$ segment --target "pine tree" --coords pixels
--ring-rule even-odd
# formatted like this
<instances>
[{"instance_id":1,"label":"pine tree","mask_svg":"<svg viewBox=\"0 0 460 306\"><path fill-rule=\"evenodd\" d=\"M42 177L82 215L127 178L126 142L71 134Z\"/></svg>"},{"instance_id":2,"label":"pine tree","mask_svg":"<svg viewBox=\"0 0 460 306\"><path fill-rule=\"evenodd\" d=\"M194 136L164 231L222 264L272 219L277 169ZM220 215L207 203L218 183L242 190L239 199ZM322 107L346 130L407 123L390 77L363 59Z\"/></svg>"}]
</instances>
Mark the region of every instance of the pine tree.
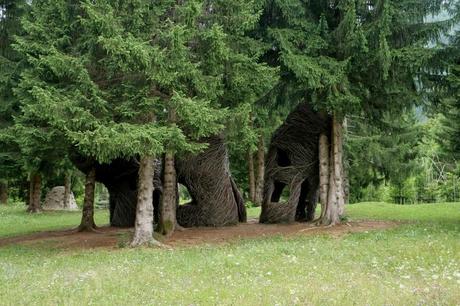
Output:
<instances>
[{"instance_id":1,"label":"pine tree","mask_svg":"<svg viewBox=\"0 0 460 306\"><path fill-rule=\"evenodd\" d=\"M254 9L241 1L233 3L222 1L211 4L204 1L162 1L153 3L133 0L120 2L106 1L34 1L31 16L24 22L26 34L18 39L17 48L28 60L29 67L24 73L16 92L21 99L23 111L16 125L62 136L62 147L75 148L82 154L99 162L108 162L116 158L136 158L140 160L138 204L134 245L152 242L152 221L151 181L153 177L153 161L165 154L172 162L175 155L199 151L207 146L201 140L222 131L226 116L226 107L234 107L249 95L255 85L239 86L247 78L269 73L275 70L257 62L257 57L251 49L244 50L241 44L250 42L233 39L244 34L244 29L256 23L258 18L250 16ZM247 95L233 100L236 91L245 89ZM162 206L175 210L176 201L170 200ZM263 89L269 86L261 81L255 84ZM163 224L175 224L175 220L162 220ZM248 23L239 22L243 16L248 16ZM92 197L89 189L88 204ZM171 227L162 232L169 234ZM169 115L174 112L174 121Z\"/></svg>"},{"instance_id":2,"label":"pine tree","mask_svg":"<svg viewBox=\"0 0 460 306\"><path fill-rule=\"evenodd\" d=\"M0 152L0 203L6 203L8 198L8 182L22 176L20 170L22 165L17 157L20 151L13 138L10 134L11 132L9 128L13 125L13 117L18 111L18 102L15 98L12 90L18 81L21 68L20 62L22 58L12 47L14 36L20 34L22 29L20 23L20 19L27 9L26 1L14 0L2 0L0 3L0 65L1 69L0 80L0 147L2 148Z\"/></svg>"},{"instance_id":3,"label":"pine tree","mask_svg":"<svg viewBox=\"0 0 460 306\"><path fill-rule=\"evenodd\" d=\"M271 52L266 53L266 60L270 63L281 66L284 88L283 96L287 104L305 101L313 105L317 111L329 117L331 133L320 137L320 158L321 196L323 208L321 224L337 224L343 212L344 199L343 156L343 119L350 114L364 115L377 120L382 112L399 110L421 100L416 90L414 79L433 54L424 46L444 28L449 27L447 22L425 23L426 15L440 10L444 1L401 1L379 0L368 1L350 0L331 1L273 0L267 2L261 24L260 37L272 45Z\"/></svg>"},{"instance_id":4,"label":"pine tree","mask_svg":"<svg viewBox=\"0 0 460 306\"><path fill-rule=\"evenodd\" d=\"M420 153L420 143L422 139L423 132L420 119L415 116L415 110L404 111L400 116L393 116L387 113L382 116L379 123L369 122L364 117L352 117L348 119L348 130L345 147L348 154L348 160L350 172L350 185L353 202L371 200L362 198L362 191L371 186L377 188L384 184L395 186L401 190L406 180L418 170L417 159ZM402 201L402 196L391 200Z\"/></svg>"},{"instance_id":5,"label":"pine tree","mask_svg":"<svg viewBox=\"0 0 460 306\"><path fill-rule=\"evenodd\" d=\"M444 117L443 124L443 128L439 140L445 152L451 160L460 160L460 32L456 32L451 39L451 41L447 48L440 53L443 55L448 53L449 57L447 57L447 72L441 96L442 103L441 106Z\"/></svg>"}]
</instances>

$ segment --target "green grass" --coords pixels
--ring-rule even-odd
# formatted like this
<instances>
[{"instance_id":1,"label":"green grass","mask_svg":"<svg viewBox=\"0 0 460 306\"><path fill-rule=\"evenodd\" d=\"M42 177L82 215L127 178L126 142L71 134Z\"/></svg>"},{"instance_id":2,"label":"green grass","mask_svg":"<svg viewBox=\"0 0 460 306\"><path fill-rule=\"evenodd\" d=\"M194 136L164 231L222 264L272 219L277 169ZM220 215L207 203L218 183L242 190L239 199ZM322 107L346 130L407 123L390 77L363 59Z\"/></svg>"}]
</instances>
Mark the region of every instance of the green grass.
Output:
<instances>
[{"instance_id":1,"label":"green grass","mask_svg":"<svg viewBox=\"0 0 460 306\"><path fill-rule=\"evenodd\" d=\"M425 222L430 222L455 223L459 224L460 220L460 203L444 203L428 204L406 205L398 205L386 203L372 202L363 203L348 205L346 209L347 215L354 219L367 219L390 220L404 221Z\"/></svg>"},{"instance_id":2,"label":"green grass","mask_svg":"<svg viewBox=\"0 0 460 306\"><path fill-rule=\"evenodd\" d=\"M7 206L0 205L0 238L5 237L17 236L41 231L65 229L78 226L80 224L81 216L81 212L44 212L37 214L30 214L26 212L26 206L22 203L15 203ZM108 210L95 210L95 222L99 225L104 225L108 223Z\"/></svg>"},{"instance_id":3,"label":"green grass","mask_svg":"<svg viewBox=\"0 0 460 306\"><path fill-rule=\"evenodd\" d=\"M405 206L377 203L349 205L347 212L351 220L366 219L403 220L408 222L394 229L351 234L338 238L322 235L291 238L277 237L244 240L225 245L215 246L207 245L171 250L147 249L89 250L69 251L53 249L44 243L38 246L12 246L0 248L0 305L137 305L141 304L192 305L407 305L458 305L460 300L460 204L440 204ZM11 209L16 222L9 222L13 227L34 217ZM58 225L45 222L61 222L63 217L48 219L42 216L43 228ZM8 219L9 209L2 208L2 223ZM257 214L257 209L250 209L250 215ZM3 235L4 224L0 226L0 235ZM22 225L18 233L25 233Z\"/></svg>"},{"instance_id":4,"label":"green grass","mask_svg":"<svg viewBox=\"0 0 460 306\"><path fill-rule=\"evenodd\" d=\"M248 207L247 210L247 217L250 218L258 218L260 214L261 208L259 207Z\"/></svg>"}]
</instances>

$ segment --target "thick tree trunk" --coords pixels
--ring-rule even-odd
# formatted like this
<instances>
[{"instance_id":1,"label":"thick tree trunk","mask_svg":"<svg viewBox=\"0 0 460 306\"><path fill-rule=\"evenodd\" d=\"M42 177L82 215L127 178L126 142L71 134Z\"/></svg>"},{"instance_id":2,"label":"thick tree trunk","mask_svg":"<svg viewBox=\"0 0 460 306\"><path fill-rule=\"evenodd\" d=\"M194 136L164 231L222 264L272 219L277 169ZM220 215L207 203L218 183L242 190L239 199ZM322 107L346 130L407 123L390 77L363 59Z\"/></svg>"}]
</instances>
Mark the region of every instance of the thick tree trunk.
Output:
<instances>
[{"instance_id":1,"label":"thick tree trunk","mask_svg":"<svg viewBox=\"0 0 460 306\"><path fill-rule=\"evenodd\" d=\"M177 183L177 178L175 169L174 158L174 153L169 151L165 154L164 163L163 192L162 199L160 207L160 219L158 232L166 236L170 236L174 232L176 225L176 209L177 199L176 195Z\"/></svg>"},{"instance_id":2,"label":"thick tree trunk","mask_svg":"<svg viewBox=\"0 0 460 306\"><path fill-rule=\"evenodd\" d=\"M158 244L153 237L153 221L154 216L153 199L153 193L154 189L153 185L154 171L154 158L151 156L145 156L141 158L139 170L139 179L135 226L135 232L131 246L135 247L148 244Z\"/></svg>"},{"instance_id":3,"label":"thick tree trunk","mask_svg":"<svg viewBox=\"0 0 460 306\"><path fill-rule=\"evenodd\" d=\"M6 205L8 201L8 182L4 181L0 181L0 204L4 204Z\"/></svg>"},{"instance_id":4,"label":"thick tree trunk","mask_svg":"<svg viewBox=\"0 0 460 306\"><path fill-rule=\"evenodd\" d=\"M64 188L65 186L64 193L64 209L68 208L69 207L71 191L71 176L70 174L66 174L65 177Z\"/></svg>"},{"instance_id":5,"label":"thick tree trunk","mask_svg":"<svg viewBox=\"0 0 460 306\"><path fill-rule=\"evenodd\" d=\"M41 175L37 173L33 173L30 177L29 201L28 212L35 213L40 212L41 208L41 202L40 204L41 194L41 188L42 180Z\"/></svg>"},{"instance_id":6,"label":"thick tree trunk","mask_svg":"<svg viewBox=\"0 0 460 306\"><path fill-rule=\"evenodd\" d=\"M263 135L261 134L259 137L258 149L257 156L257 171L256 190L255 201L256 205L260 206L262 204L263 198L264 181L265 167L265 147Z\"/></svg>"},{"instance_id":7,"label":"thick tree trunk","mask_svg":"<svg viewBox=\"0 0 460 306\"><path fill-rule=\"evenodd\" d=\"M327 201L325 198L326 182L325 184L326 173L325 175L326 167L326 153L324 149L326 145L326 141L323 135L320 138L320 169L321 191L322 211L319 223L323 225L334 225L340 223L340 217L343 215L345 202L344 191L343 162L343 142L342 123L337 120L337 117L334 116L332 122L332 142L328 151L329 153L329 173L327 187Z\"/></svg>"},{"instance_id":8,"label":"thick tree trunk","mask_svg":"<svg viewBox=\"0 0 460 306\"><path fill-rule=\"evenodd\" d=\"M94 201L95 191L96 175L96 171L93 166L86 176L84 201L83 206L81 223L79 227L78 226L78 231L95 231L96 227L94 220Z\"/></svg>"},{"instance_id":9,"label":"thick tree trunk","mask_svg":"<svg viewBox=\"0 0 460 306\"><path fill-rule=\"evenodd\" d=\"M249 193L250 201L253 203L255 203L255 198L256 188L254 162L253 154L251 150L249 148L247 158L248 158L249 184Z\"/></svg>"}]
</instances>

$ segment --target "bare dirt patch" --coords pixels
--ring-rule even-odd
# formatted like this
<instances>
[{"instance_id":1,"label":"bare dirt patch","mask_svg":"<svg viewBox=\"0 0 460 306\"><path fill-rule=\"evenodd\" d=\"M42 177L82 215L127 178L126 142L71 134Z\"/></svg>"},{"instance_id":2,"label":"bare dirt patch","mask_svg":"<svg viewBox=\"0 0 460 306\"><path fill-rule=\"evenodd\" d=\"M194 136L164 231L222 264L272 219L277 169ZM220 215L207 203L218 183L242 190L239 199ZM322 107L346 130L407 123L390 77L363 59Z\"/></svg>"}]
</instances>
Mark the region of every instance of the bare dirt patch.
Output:
<instances>
[{"instance_id":1,"label":"bare dirt patch","mask_svg":"<svg viewBox=\"0 0 460 306\"><path fill-rule=\"evenodd\" d=\"M194 228L174 233L172 237L164 241L165 244L174 247L192 246L206 244L220 244L234 241L239 239L263 237L278 236L283 236L288 237L300 235L320 235L324 234L339 237L349 233L353 233L392 228L397 226L401 223L396 222L382 221L355 221L346 223L332 227L317 227L305 223L283 224L259 224L256 219L252 219L246 224L240 224L236 226L220 228ZM123 240L127 240L133 229L123 229L111 227L102 227L96 232L82 233L71 230L41 232L23 236L0 239L0 247L11 245L37 245L44 244L51 247L61 249L80 249L103 248L118 248Z\"/></svg>"}]
</instances>

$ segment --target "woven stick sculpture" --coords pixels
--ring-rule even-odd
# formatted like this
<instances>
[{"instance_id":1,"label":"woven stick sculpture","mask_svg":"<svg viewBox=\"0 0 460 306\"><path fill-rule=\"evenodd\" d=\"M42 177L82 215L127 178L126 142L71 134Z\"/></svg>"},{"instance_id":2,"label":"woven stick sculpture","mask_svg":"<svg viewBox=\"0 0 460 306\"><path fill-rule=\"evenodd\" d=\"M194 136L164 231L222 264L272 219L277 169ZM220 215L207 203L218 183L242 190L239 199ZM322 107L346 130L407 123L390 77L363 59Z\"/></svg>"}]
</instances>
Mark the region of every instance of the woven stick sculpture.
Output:
<instances>
[{"instance_id":1,"label":"woven stick sculpture","mask_svg":"<svg viewBox=\"0 0 460 306\"><path fill-rule=\"evenodd\" d=\"M232 225L246 221L246 211L242 197L230 174L227 150L223 138L217 136L206 140L209 144L208 148L198 155L190 155L177 159L176 167L178 182L186 186L192 199L190 203L177 206L177 219L179 224L184 227L203 226L223 226ZM117 159L108 164L96 164L96 180L104 184L109 191L110 199L110 225L120 227L129 227L134 226L137 195L137 173L139 167L135 160L127 160ZM155 221L159 219L159 204L161 200L162 186L162 166L159 160L155 166L153 205L154 205ZM84 172L88 171L88 161L77 157L73 159L75 165Z\"/></svg>"},{"instance_id":2,"label":"woven stick sculpture","mask_svg":"<svg viewBox=\"0 0 460 306\"><path fill-rule=\"evenodd\" d=\"M264 197L260 219L260 223L288 223L296 221L310 221L314 219L314 212L316 207L319 181L318 143L320 133L326 130L327 122L306 103L301 103L295 110L290 113L286 120L273 135L266 159Z\"/></svg>"}]
</instances>

